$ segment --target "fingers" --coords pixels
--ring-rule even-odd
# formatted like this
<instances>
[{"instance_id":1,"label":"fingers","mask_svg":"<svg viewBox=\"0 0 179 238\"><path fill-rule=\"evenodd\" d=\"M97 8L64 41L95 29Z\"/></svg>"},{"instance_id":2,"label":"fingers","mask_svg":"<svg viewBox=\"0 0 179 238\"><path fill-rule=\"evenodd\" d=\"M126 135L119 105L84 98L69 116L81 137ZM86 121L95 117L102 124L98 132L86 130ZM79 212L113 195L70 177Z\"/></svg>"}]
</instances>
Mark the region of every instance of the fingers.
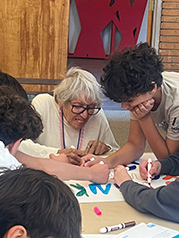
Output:
<instances>
[{"instance_id":1,"label":"fingers","mask_svg":"<svg viewBox=\"0 0 179 238\"><path fill-rule=\"evenodd\" d=\"M90 170L92 173L92 177L91 181L98 183L106 183L108 181L109 175L109 171L110 173L108 165L104 164L101 164L99 163L95 165L90 168Z\"/></svg>"},{"instance_id":2,"label":"fingers","mask_svg":"<svg viewBox=\"0 0 179 238\"><path fill-rule=\"evenodd\" d=\"M94 151L94 149L95 145L93 145L94 141L89 141L87 146L85 150L85 151L88 155L88 153L93 153ZM92 147L93 147L93 148L92 149Z\"/></svg>"},{"instance_id":3,"label":"fingers","mask_svg":"<svg viewBox=\"0 0 179 238\"><path fill-rule=\"evenodd\" d=\"M148 175L147 166L148 163L146 159L145 161L142 161L139 166L139 168L140 174L142 179L147 179Z\"/></svg>"},{"instance_id":4,"label":"fingers","mask_svg":"<svg viewBox=\"0 0 179 238\"><path fill-rule=\"evenodd\" d=\"M152 166L149 173L150 173L152 178L153 178L160 173L161 168L161 164L157 161L153 161L152 164ZM140 174L142 179L147 179L148 175L147 160L143 161L139 166L139 168Z\"/></svg>"},{"instance_id":5,"label":"fingers","mask_svg":"<svg viewBox=\"0 0 179 238\"><path fill-rule=\"evenodd\" d=\"M84 166L87 167L91 167L96 164L99 163L104 160L104 158L97 156L92 155L94 154L89 154L85 156L81 158L81 159L85 161L85 162Z\"/></svg>"},{"instance_id":6,"label":"fingers","mask_svg":"<svg viewBox=\"0 0 179 238\"><path fill-rule=\"evenodd\" d=\"M56 160L56 161L68 163L69 162L67 156L66 155L62 153L63 154L56 154L58 155L52 154L49 155L50 159Z\"/></svg>"},{"instance_id":7,"label":"fingers","mask_svg":"<svg viewBox=\"0 0 179 238\"><path fill-rule=\"evenodd\" d=\"M127 171L125 167L121 165L117 166L114 170L114 179L116 183L120 186L124 181L131 180L131 178Z\"/></svg>"},{"instance_id":8,"label":"fingers","mask_svg":"<svg viewBox=\"0 0 179 238\"><path fill-rule=\"evenodd\" d=\"M80 157L73 153L71 153L67 155L69 162L69 163L80 166L82 162L81 157Z\"/></svg>"},{"instance_id":9,"label":"fingers","mask_svg":"<svg viewBox=\"0 0 179 238\"><path fill-rule=\"evenodd\" d=\"M133 108L132 112L134 116L138 119L142 119L144 117L150 112L154 105L154 99L151 99L147 100L139 104Z\"/></svg>"},{"instance_id":10,"label":"fingers","mask_svg":"<svg viewBox=\"0 0 179 238\"><path fill-rule=\"evenodd\" d=\"M100 141L94 140L96 141L89 141L87 146L85 150L86 153L91 153L97 155L104 154L104 153L109 151L110 149L111 148L104 143Z\"/></svg>"}]
</instances>

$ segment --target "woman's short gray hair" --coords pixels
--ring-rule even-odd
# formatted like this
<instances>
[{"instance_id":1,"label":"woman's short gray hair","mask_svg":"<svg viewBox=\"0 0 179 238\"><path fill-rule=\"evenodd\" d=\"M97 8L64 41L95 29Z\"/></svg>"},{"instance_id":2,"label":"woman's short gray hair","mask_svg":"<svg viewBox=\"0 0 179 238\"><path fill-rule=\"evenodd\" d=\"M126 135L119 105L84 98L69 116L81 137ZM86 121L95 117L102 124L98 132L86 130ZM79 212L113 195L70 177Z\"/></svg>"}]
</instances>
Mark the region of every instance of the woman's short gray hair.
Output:
<instances>
[{"instance_id":1,"label":"woman's short gray hair","mask_svg":"<svg viewBox=\"0 0 179 238\"><path fill-rule=\"evenodd\" d=\"M62 81L54 90L54 96L57 103L60 101L63 106L66 102L75 99L80 95L82 100L86 103L86 99L91 99L96 105L97 106L101 106L102 100L102 93L100 84L99 84L94 76L89 72L81 69L77 67L71 67L67 72L66 76Z\"/></svg>"}]
</instances>

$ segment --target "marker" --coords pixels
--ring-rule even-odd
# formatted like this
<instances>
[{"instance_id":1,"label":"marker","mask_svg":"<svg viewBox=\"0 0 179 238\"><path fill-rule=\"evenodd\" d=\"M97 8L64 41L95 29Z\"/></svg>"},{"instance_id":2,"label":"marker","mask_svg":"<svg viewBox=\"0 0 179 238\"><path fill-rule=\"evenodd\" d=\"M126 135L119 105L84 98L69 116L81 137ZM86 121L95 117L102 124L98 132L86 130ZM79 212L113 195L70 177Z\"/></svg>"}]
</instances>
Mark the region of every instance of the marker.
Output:
<instances>
[{"instance_id":1,"label":"marker","mask_svg":"<svg viewBox=\"0 0 179 238\"><path fill-rule=\"evenodd\" d=\"M101 234L105 233L118 230L128 227L133 226L137 223L134 221L130 221L132 222L128 222L115 225L114 226L104 227L99 230Z\"/></svg>"},{"instance_id":2,"label":"marker","mask_svg":"<svg viewBox=\"0 0 179 238\"><path fill-rule=\"evenodd\" d=\"M104 161L100 161L99 164L104 164Z\"/></svg>"},{"instance_id":3,"label":"marker","mask_svg":"<svg viewBox=\"0 0 179 238\"><path fill-rule=\"evenodd\" d=\"M110 169L109 177L109 181L110 180L114 179L114 169ZM132 165L134 166L127 166L125 167L127 171L128 171L136 169L136 165ZM102 160L100 163L103 162Z\"/></svg>"},{"instance_id":4,"label":"marker","mask_svg":"<svg viewBox=\"0 0 179 238\"><path fill-rule=\"evenodd\" d=\"M101 215L102 214L98 207L94 207L94 210L97 215Z\"/></svg>"},{"instance_id":5,"label":"marker","mask_svg":"<svg viewBox=\"0 0 179 238\"><path fill-rule=\"evenodd\" d=\"M119 190L120 190L120 186L118 184L114 183L114 186Z\"/></svg>"},{"instance_id":6,"label":"marker","mask_svg":"<svg viewBox=\"0 0 179 238\"><path fill-rule=\"evenodd\" d=\"M114 178L114 169L110 169L109 178L109 180L113 180Z\"/></svg>"},{"instance_id":7,"label":"marker","mask_svg":"<svg viewBox=\"0 0 179 238\"><path fill-rule=\"evenodd\" d=\"M149 158L147 164L148 176L147 181L150 186L151 183L151 174L149 172L152 166L152 160L153 159Z\"/></svg>"},{"instance_id":8,"label":"marker","mask_svg":"<svg viewBox=\"0 0 179 238\"><path fill-rule=\"evenodd\" d=\"M93 156L90 160L90 161L94 161L95 159Z\"/></svg>"},{"instance_id":9,"label":"marker","mask_svg":"<svg viewBox=\"0 0 179 238\"><path fill-rule=\"evenodd\" d=\"M128 171L136 169L136 165L132 165L134 166L127 166L126 169Z\"/></svg>"},{"instance_id":10,"label":"marker","mask_svg":"<svg viewBox=\"0 0 179 238\"><path fill-rule=\"evenodd\" d=\"M133 164L139 165L139 162L134 161L132 162L130 163Z\"/></svg>"}]
</instances>

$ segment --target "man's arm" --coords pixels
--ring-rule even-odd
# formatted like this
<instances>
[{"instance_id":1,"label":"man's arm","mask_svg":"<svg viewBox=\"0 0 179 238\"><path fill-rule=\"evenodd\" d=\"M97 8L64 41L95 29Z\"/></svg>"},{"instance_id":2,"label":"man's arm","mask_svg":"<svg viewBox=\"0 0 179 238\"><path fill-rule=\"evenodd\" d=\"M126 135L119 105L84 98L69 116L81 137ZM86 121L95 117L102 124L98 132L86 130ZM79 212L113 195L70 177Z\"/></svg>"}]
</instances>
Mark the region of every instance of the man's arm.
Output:
<instances>
[{"instance_id":1,"label":"man's arm","mask_svg":"<svg viewBox=\"0 0 179 238\"><path fill-rule=\"evenodd\" d=\"M52 175L56 175L59 179L66 180L71 180L69 179L78 180L87 180L98 183L105 183L108 181L109 171L108 165L102 164L104 165L98 164L90 168L86 167L81 167L58 161L50 159L36 158L23 153L19 151L18 150L15 156L20 163L24 164L28 167L40 170L42 170Z\"/></svg>"},{"instance_id":2,"label":"man's arm","mask_svg":"<svg viewBox=\"0 0 179 238\"><path fill-rule=\"evenodd\" d=\"M147 140L153 152L159 160L163 159L179 150L179 141L173 141L167 138L166 139L166 140L162 137L155 125L151 116L150 113L143 118L139 120L138 120L140 125Z\"/></svg>"}]
</instances>

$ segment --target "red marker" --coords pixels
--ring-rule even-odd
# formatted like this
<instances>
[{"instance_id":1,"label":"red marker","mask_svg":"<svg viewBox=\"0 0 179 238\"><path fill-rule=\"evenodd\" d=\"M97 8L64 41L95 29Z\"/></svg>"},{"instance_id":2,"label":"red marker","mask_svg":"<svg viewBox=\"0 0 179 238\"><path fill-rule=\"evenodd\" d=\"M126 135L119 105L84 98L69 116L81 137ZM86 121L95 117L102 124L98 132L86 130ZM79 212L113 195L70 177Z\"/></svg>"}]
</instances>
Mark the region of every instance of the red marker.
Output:
<instances>
[{"instance_id":1,"label":"red marker","mask_svg":"<svg viewBox=\"0 0 179 238\"><path fill-rule=\"evenodd\" d=\"M101 215L102 214L98 207L94 207L94 210L97 215Z\"/></svg>"}]
</instances>

